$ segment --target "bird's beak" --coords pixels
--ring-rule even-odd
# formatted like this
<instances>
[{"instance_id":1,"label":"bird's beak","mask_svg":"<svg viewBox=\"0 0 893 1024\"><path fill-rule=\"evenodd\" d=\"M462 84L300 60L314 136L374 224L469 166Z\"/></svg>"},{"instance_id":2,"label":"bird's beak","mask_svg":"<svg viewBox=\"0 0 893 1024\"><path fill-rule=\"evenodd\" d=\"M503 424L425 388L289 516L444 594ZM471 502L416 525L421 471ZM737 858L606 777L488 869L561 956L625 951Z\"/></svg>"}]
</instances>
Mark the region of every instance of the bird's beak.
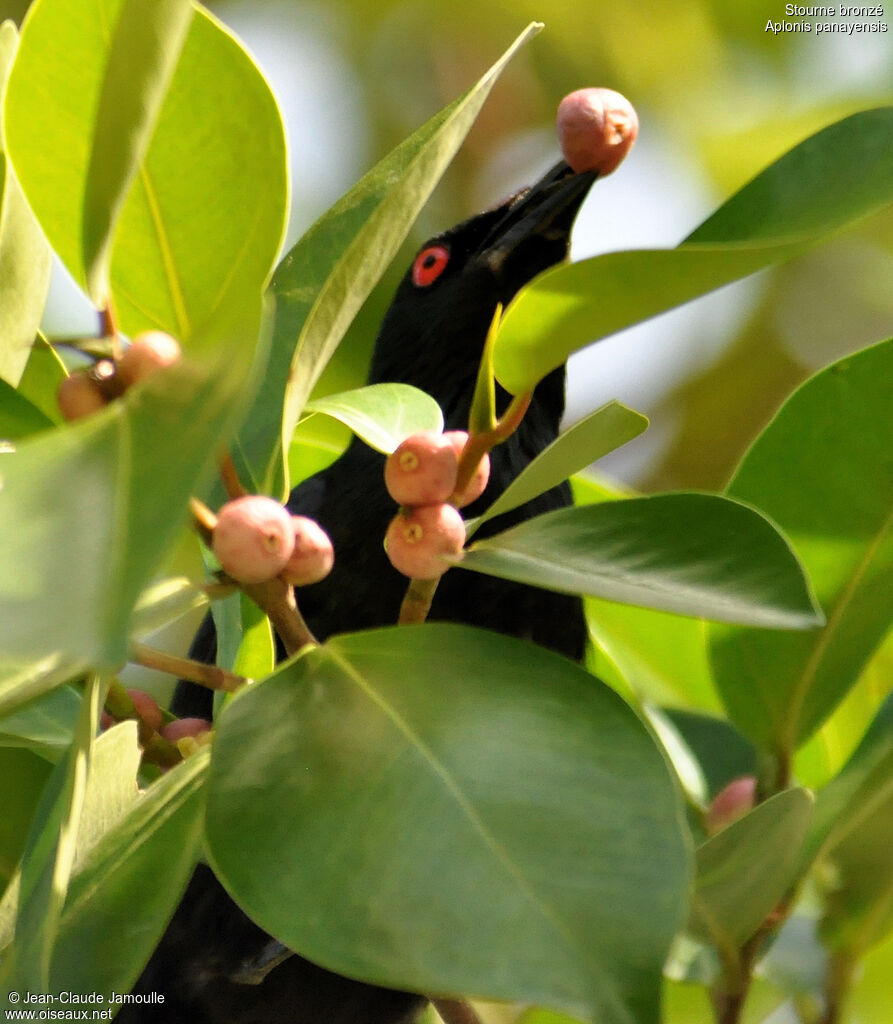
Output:
<instances>
[{"instance_id":1,"label":"bird's beak","mask_svg":"<svg viewBox=\"0 0 893 1024\"><path fill-rule=\"evenodd\" d=\"M500 272L509 258L522 258L528 265L527 279L566 257L573 223L582 204L597 176L595 170L577 174L562 160L532 186L518 193L504 204L504 214L493 227L481 247L481 255L494 272Z\"/></svg>"}]
</instances>

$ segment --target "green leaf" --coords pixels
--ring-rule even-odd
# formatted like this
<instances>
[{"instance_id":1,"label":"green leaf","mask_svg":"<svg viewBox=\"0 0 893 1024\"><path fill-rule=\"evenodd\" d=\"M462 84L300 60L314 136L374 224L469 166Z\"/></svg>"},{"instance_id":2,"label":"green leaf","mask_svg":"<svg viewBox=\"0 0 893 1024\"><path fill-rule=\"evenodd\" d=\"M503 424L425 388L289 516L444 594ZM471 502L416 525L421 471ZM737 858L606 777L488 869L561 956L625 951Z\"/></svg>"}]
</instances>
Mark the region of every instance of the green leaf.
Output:
<instances>
[{"instance_id":1,"label":"green leaf","mask_svg":"<svg viewBox=\"0 0 893 1024\"><path fill-rule=\"evenodd\" d=\"M118 667L127 659L127 641L133 607L183 526L189 497L206 478L221 438L226 436L238 411L234 390L246 387L245 359L251 348L233 350L233 343L256 336L256 323L241 324L227 318L212 335L196 340L196 346L215 347L230 363L212 373L191 360L153 376L95 416L24 442L0 463L0 531L6 540L0 549L0 647L7 658L26 664L47 658L70 667ZM30 675L29 699L40 693L40 684ZM250 318L248 305L237 314Z\"/></svg>"},{"instance_id":2,"label":"green leaf","mask_svg":"<svg viewBox=\"0 0 893 1024\"><path fill-rule=\"evenodd\" d=\"M10 715L17 709L31 702L60 684L74 679L84 673L86 666L83 662L71 659L58 651L39 658L23 657L19 659L3 656L0 660L0 717L4 718Z\"/></svg>"},{"instance_id":3,"label":"green leaf","mask_svg":"<svg viewBox=\"0 0 893 1024\"><path fill-rule=\"evenodd\" d=\"M112 33L93 126L90 152L84 186L83 215L83 259L88 292L97 306L104 306L108 296L108 266L112 239L117 220L128 192L139 172L193 15L191 0L121 0L119 13Z\"/></svg>"},{"instance_id":4,"label":"green leaf","mask_svg":"<svg viewBox=\"0 0 893 1024\"><path fill-rule=\"evenodd\" d=\"M4 745L0 750L0 804L3 808L3 813L0 817L0 893L4 890L15 873L17 864L22 853L29 826L42 790L52 769L48 763L30 750L8 748Z\"/></svg>"},{"instance_id":5,"label":"green leaf","mask_svg":"<svg viewBox=\"0 0 893 1024\"><path fill-rule=\"evenodd\" d=\"M893 106L858 113L828 127L802 142L729 200L676 249L615 252L551 269L520 291L505 312L495 346L494 362L497 379L514 395L527 391L573 352L633 324L642 321L763 268L797 256L848 223L877 210L893 200Z\"/></svg>"},{"instance_id":6,"label":"green leaf","mask_svg":"<svg viewBox=\"0 0 893 1024\"><path fill-rule=\"evenodd\" d=\"M888 584L893 570L893 449L877 440L893 436L893 409L888 386L893 376L893 344L891 340L846 357L813 377L793 394L748 452L727 490L730 496L756 504L784 530L809 574L828 621L823 630L794 636L756 631L714 629L711 634L712 659L718 687L734 723L758 743L786 757L818 727L858 679L862 669L887 632L893 615L893 591Z\"/></svg>"},{"instance_id":7,"label":"green leaf","mask_svg":"<svg viewBox=\"0 0 893 1024\"><path fill-rule=\"evenodd\" d=\"M57 394L61 382L68 374L55 349L39 334L34 341L26 366L17 386L18 393L29 401L54 423L61 423L62 419L58 404Z\"/></svg>"},{"instance_id":8,"label":"green leaf","mask_svg":"<svg viewBox=\"0 0 893 1024\"><path fill-rule=\"evenodd\" d=\"M41 318L49 286L51 263L50 249L23 195L5 153L2 131L3 124L2 105L0 107L0 379L16 387L26 365ZM10 20L0 24L0 105L3 99L8 73L17 49L17 30Z\"/></svg>"},{"instance_id":9,"label":"green leaf","mask_svg":"<svg viewBox=\"0 0 893 1024\"><path fill-rule=\"evenodd\" d=\"M618 671L639 700L673 706L691 707L709 711L719 711L720 702L714 686L709 663L704 622L660 611L591 598L583 602L589 634L599 657L605 658ZM599 675L599 660L594 669Z\"/></svg>"},{"instance_id":10,"label":"green leaf","mask_svg":"<svg viewBox=\"0 0 893 1024\"><path fill-rule=\"evenodd\" d=\"M12 989L49 992L49 966L57 928L75 859L88 776L105 688L99 678L93 675L88 682L69 757L57 766L46 788L23 856L12 953L0 969L0 999Z\"/></svg>"},{"instance_id":11,"label":"green leaf","mask_svg":"<svg viewBox=\"0 0 893 1024\"><path fill-rule=\"evenodd\" d=\"M266 82L241 46L204 10L196 8L147 151L134 173L135 150L115 167L113 190L121 191L126 177L136 174L117 222L110 269L114 307L121 328L130 335L151 327L170 332L190 349L193 337L205 333L206 324L242 298L256 303L282 239L286 196L284 141L280 116ZM8 151L24 191L50 241L78 283L86 284L84 210L87 189L102 191L98 167L91 168L91 152L113 144L111 140L94 140L98 116L106 123L126 114L111 95L100 108L113 34L110 27L119 18L124 0L35 0L24 23L19 54L10 77L6 103L6 135ZM122 50L115 57L111 75L116 81L131 44L119 40ZM93 254L106 233L101 230L87 247ZM148 50L139 59L145 78L154 73L145 61ZM171 38L160 47L171 59Z\"/></svg>"},{"instance_id":12,"label":"green leaf","mask_svg":"<svg viewBox=\"0 0 893 1024\"><path fill-rule=\"evenodd\" d=\"M739 731L726 720L702 713L678 709L665 709L665 713L696 758L704 774L710 797L714 796L730 782L745 775L755 775L757 770L757 758L755 749Z\"/></svg>"},{"instance_id":13,"label":"green leaf","mask_svg":"<svg viewBox=\"0 0 893 1024\"><path fill-rule=\"evenodd\" d=\"M817 800L815 816L806 852L808 860L833 850L868 821L880 817L889 819L889 814L884 812L884 807L893 803L893 697L889 697L859 746L838 776L819 792Z\"/></svg>"},{"instance_id":14,"label":"green leaf","mask_svg":"<svg viewBox=\"0 0 893 1024\"><path fill-rule=\"evenodd\" d=\"M491 538L474 543L457 565L463 568L563 592L576 593L721 621L759 623L775 629L804 629L821 622L799 564L782 536L755 509L719 496L695 493L676 493L562 509L536 517Z\"/></svg>"},{"instance_id":15,"label":"green leaf","mask_svg":"<svg viewBox=\"0 0 893 1024\"><path fill-rule=\"evenodd\" d=\"M469 536L484 522L498 515L516 508L559 484L572 475L640 434L647 428L648 421L646 417L616 401L611 401L579 421L563 433L524 468L500 496L469 528Z\"/></svg>"},{"instance_id":16,"label":"green leaf","mask_svg":"<svg viewBox=\"0 0 893 1024\"><path fill-rule=\"evenodd\" d=\"M207 842L215 869L247 913L291 947L329 968L378 983L435 992L544 1003L608 1024L655 1021L661 966L684 909L688 859L676 791L665 762L646 729L624 701L573 663L518 640L459 626L428 624L345 635L307 652L232 701L218 723L206 811Z\"/></svg>"},{"instance_id":17,"label":"green leaf","mask_svg":"<svg viewBox=\"0 0 893 1024\"><path fill-rule=\"evenodd\" d=\"M694 935L726 952L733 952L750 937L799 876L801 851L811 819L813 802L808 790L792 789L781 792L758 806L742 818L703 843L697 850L697 875L689 929Z\"/></svg>"},{"instance_id":18,"label":"green leaf","mask_svg":"<svg viewBox=\"0 0 893 1024\"><path fill-rule=\"evenodd\" d=\"M156 782L92 848L73 877L59 926L50 975L50 991L129 992L162 933L195 865L200 850L201 808L210 751L200 751Z\"/></svg>"},{"instance_id":19,"label":"green leaf","mask_svg":"<svg viewBox=\"0 0 893 1024\"><path fill-rule=\"evenodd\" d=\"M49 428L55 424L48 417L4 380L0 378L0 441L15 441Z\"/></svg>"},{"instance_id":20,"label":"green leaf","mask_svg":"<svg viewBox=\"0 0 893 1024\"><path fill-rule=\"evenodd\" d=\"M0 717L0 745L8 747L26 747L38 753L43 757L54 762L58 761L61 753L70 746L81 701L79 693L72 686L59 686L47 693L43 697L16 713Z\"/></svg>"},{"instance_id":21,"label":"green leaf","mask_svg":"<svg viewBox=\"0 0 893 1024\"><path fill-rule=\"evenodd\" d=\"M323 397L307 404L304 412L330 416L349 426L354 433L379 452L389 454L410 434L417 431L443 431L443 417L438 403L423 391L409 385L397 383L382 383Z\"/></svg>"},{"instance_id":22,"label":"green leaf","mask_svg":"<svg viewBox=\"0 0 893 1024\"><path fill-rule=\"evenodd\" d=\"M282 461L307 399L353 318L392 259L425 202L467 134L496 79L517 50L542 27L533 23L520 35L500 60L468 91L425 124L373 168L314 225L292 249L276 270L271 286L276 305L271 365L240 440L244 454L265 491L287 493L288 483L283 477Z\"/></svg>"},{"instance_id":23,"label":"green leaf","mask_svg":"<svg viewBox=\"0 0 893 1024\"><path fill-rule=\"evenodd\" d=\"M240 594L242 632L241 641L232 669L238 674L250 679L262 679L273 671L276 660L276 651L273 631L269 618L261 611L259 607L244 594Z\"/></svg>"},{"instance_id":24,"label":"green leaf","mask_svg":"<svg viewBox=\"0 0 893 1024\"><path fill-rule=\"evenodd\" d=\"M204 591L186 577L173 577L153 584L142 593L134 609L132 628L134 635L141 637L151 634L174 622L193 611L208 606L208 598Z\"/></svg>"}]
</instances>

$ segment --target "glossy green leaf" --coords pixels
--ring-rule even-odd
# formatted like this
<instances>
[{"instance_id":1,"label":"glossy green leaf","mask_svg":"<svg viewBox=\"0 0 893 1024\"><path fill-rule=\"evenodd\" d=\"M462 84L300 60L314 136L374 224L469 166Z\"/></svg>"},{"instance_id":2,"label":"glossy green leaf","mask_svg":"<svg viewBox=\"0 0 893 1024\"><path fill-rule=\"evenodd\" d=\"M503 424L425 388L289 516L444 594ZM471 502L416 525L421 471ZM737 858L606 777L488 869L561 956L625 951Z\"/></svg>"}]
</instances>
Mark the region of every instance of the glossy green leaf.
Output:
<instances>
[{"instance_id":1,"label":"glossy green leaf","mask_svg":"<svg viewBox=\"0 0 893 1024\"><path fill-rule=\"evenodd\" d=\"M241 438L241 447L264 491L288 491L281 461L310 394L346 330L395 253L471 127L492 86L512 56L541 26L534 24L528 27L494 66L463 95L431 119L374 167L303 236L278 267L270 287L276 303L271 365Z\"/></svg>"},{"instance_id":2,"label":"glossy green leaf","mask_svg":"<svg viewBox=\"0 0 893 1024\"><path fill-rule=\"evenodd\" d=\"M791 789L777 794L702 844L697 851L697 873L689 929L694 935L726 952L732 952L748 939L798 878L800 870L800 856L812 815L813 799L807 790Z\"/></svg>"},{"instance_id":3,"label":"glossy green leaf","mask_svg":"<svg viewBox=\"0 0 893 1024\"><path fill-rule=\"evenodd\" d=\"M844 358L813 377L793 394L749 451L728 488L729 496L755 504L783 528L808 572L828 621L822 630L795 635L716 628L711 634L712 657L717 685L731 717L741 729L761 745L787 756L815 730L846 694L889 629L893 614L893 589L888 585L893 571L893 447L877 440L893 436L893 410L888 385L893 376L893 339Z\"/></svg>"},{"instance_id":4,"label":"glossy green leaf","mask_svg":"<svg viewBox=\"0 0 893 1024\"><path fill-rule=\"evenodd\" d=\"M115 310L121 327L129 335L150 327L171 332L189 347L195 334L241 296L256 303L282 239L286 194L284 147L281 119L266 82L241 46L208 13L197 7L151 139L117 222L110 274ZM36 0L24 24L19 55L10 78L6 104L6 133L9 153L25 193L52 244L78 283L85 285L83 215L86 190L102 187L90 164L112 34L109 27L120 15L124 0Z\"/></svg>"},{"instance_id":5,"label":"glossy green leaf","mask_svg":"<svg viewBox=\"0 0 893 1024\"><path fill-rule=\"evenodd\" d=\"M746 775L755 775L757 770L757 757L755 749L743 735L727 720L710 715L692 711L671 708L663 711L695 756L704 774L710 797L714 796L734 779Z\"/></svg>"},{"instance_id":6,"label":"glossy green leaf","mask_svg":"<svg viewBox=\"0 0 893 1024\"><path fill-rule=\"evenodd\" d=\"M747 275L800 254L846 224L879 209L893 200L893 106L857 113L814 134L762 172L698 228L677 249L615 252L551 269L524 288L506 310L495 345L494 362L497 378L512 394L528 391L575 350Z\"/></svg>"},{"instance_id":7,"label":"glossy green leaf","mask_svg":"<svg viewBox=\"0 0 893 1024\"><path fill-rule=\"evenodd\" d=\"M794 774L803 785L815 789L823 788L840 773L868 732L869 728L893 690L893 633L892 631L871 658L856 683L827 720L797 752L794 761Z\"/></svg>"},{"instance_id":8,"label":"glossy green leaf","mask_svg":"<svg viewBox=\"0 0 893 1024\"><path fill-rule=\"evenodd\" d=\"M893 696L886 702L862 742L837 777L818 793L815 816L805 856L810 860L823 852L831 852L867 822L880 817L890 819L890 813L883 808L893 805Z\"/></svg>"},{"instance_id":9,"label":"glossy green leaf","mask_svg":"<svg viewBox=\"0 0 893 1024\"><path fill-rule=\"evenodd\" d=\"M0 379L16 387L28 360L31 346L39 326L49 285L51 262L49 246L23 196L14 173L7 160L2 134L3 116L0 109ZM8 73L16 52L18 31L10 20L0 25L0 101L3 96Z\"/></svg>"},{"instance_id":10,"label":"glossy green leaf","mask_svg":"<svg viewBox=\"0 0 893 1024\"><path fill-rule=\"evenodd\" d=\"M58 404L57 396L59 385L68 374L55 349L39 334L34 340L30 355L17 387L18 392L42 412L52 422L61 423L62 419Z\"/></svg>"},{"instance_id":11,"label":"glossy green leaf","mask_svg":"<svg viewBox=\"0 0 893 1024\"><path fill-rule=\"evenodd\" d=\"M463 568L563 592L576 593L722 621L758 623L777 629L805 629L820 621L800 566L783 537L755 509L719 496L695 493L677 493L563 509L536 517L491 538L475 542L457 565Z\"/></svg>"},{"instance_id":12,"label":"glossy green leaf","mask_svg":"<svg viewBox=\"0 0 893 1024\"><path fill-rule=\"evenodd\" d=\"M4 380L0 379L0 442L15 441L24 438L53 426L53 421Z\"/></svg>"},{"instance_id":13,"label":"glossy green leaf","mask_svg":"<svg viewBox=\"0 0 893 1024\"><path fill-rule=\"evenodd\" d=\"M49 967L58 924L75 860L82 811L84 807L88 776L105 688L98 676L92 676L88 681L69 756L55 768L45 790L23 856L17 902L14 938L11 953L0 968L0 998L6 1003L9 990L49 991Z\"/></svg>"},{"instance_id":14,"label":"glossy green leaf","mask_svg":"<svg viewBox=\"0 0 893 1024\"><path fill-rule=\"evenodd\" d=\"M206 811L207 842L215 869L246 911L283 941L324 966L374 982L428 991L537 1002L608 1024L655 1021L662 962L685 909L688 859L678 799L664 759L636 715L618 696L572 663L521 641L460 626L430 624L342 636L306 653L233 700L218 723Z\"/></svg>"},{"instance_id":15,"label":"glossy green leaf","mask_svg":"<svg viewBox=\"0 0 893 1024\"><path fill-rule=\"evenodd\" d=\"M587 597L584 603L589 636L597 651L596 670L598 675L599 657L608 659L639 699L666 705L719 711L720 702L714 686L708 656L705 624L701 621L650 609Z\"/></svg>"},{"instance_id":16,"label":"glossy green leaf","mask_svg":"<svg viewBox=\"0 0 893 1024\"><path fill-rule=\"evenodd\" d=\"M72 686L58 686L18 712L0 717L0 745L11 747L27 747L54 763L70 745L81 702L81 695Z\"/></svg>"},{"instance_id":17,"label":"glossy green leaf","mask_svg":"<svg viewBox=\"0 0 893 1024\"><path fill-rule=\"evenodd\" d=\"M52 688L82 675L87 667L84 662L69 658L59 651L42 657L34 658L23 657L19 659L4 656L0 661L0 718L5 718L23 706L47 693Z\"/></svg>"},{"instance_id":18,"label":"glossy green leaf","mask_svg":"<svg viewBox=\"0 0 893 1024\"><path fill-rule=\"evenodd\" d=\"M484 522L498 515L516 508L561 483L575 473L636 437L647 428L648 421L646 417L616 401L611 401L579 421L563 433L530 462L514 479L496 501L477 519L469 530L469 536Z\"/></svg>"},{"instance_id":19,"label":"glossy green leaf","mask_svg":"<svg viewBox=\"0 0 893 1024\"><path fill-rule=\"evenodd\" d=\"M197 753L151 786L130 811L97 841L72 879L58 931L50 975L51 991L128 992L160 937L194 867L200 851L201 809L209 756L208 750Z\"/></svg>"},{"instance_id":20,"label":"glossy green leaf","mask_svg":"<svg viewBox=\"0 0 893 1024\"><path fill-rule=\"evenodd\" d=\"M233 664L233 670L238 674L250 679L262 679L272 672L276 661L276 651L273 630L269 619L254 602L242 593L240 597L242 633L238 651Z\"/></svg>"},{"instance_id":21,"label":"glossy green leaf","mask_svg":"<svg viewBox=\"0 0 893 1024\"><path fill-rule=\"evenodd\" d=\"M10 748L3 745L0 749L0 804L3 808L3 813L0 817L0 893L4 890L15 872L28 832L28 828L42 790L52 769L50 764L29 750Z\"/></svg>"},{"instance_id":22,"label":"glossy green leaf","mask_svg":"<svg viewBox=\"0 0 893 1024\"><path fill-rule=\"evenodd\" d=\"M83 259L88 292L100 308L107 300L109 255L117 219L130 188L140 170L193 15L191 0L121 0L119 12L113 28L94 121L83 197Z\"/></svg>"},{"instance_id":23,"label":"glossy green leaf","mask_svg":"<svg viewBox=\"0 0 893 1024\"><path fill-rule=\"evenodd\" d=\"M852 821L848 830L828 851L828 858L833 866L834 882L826 896L826 914L822 924L822 934L827 944L836 949L844 949L857 958L882 941L893 931L893 793L889 784L889 766L888 762L886 786L876 789L870 810L862 801L861 815Z\"/></svg>"},{"instance_id":24,"label":"glossy green leaf","mask_svg":"<svg viewBox=\"0 0 893 1024\"><path fill-rule=\"evenodd\" d=\"M95 416L23 443L0 463L0 531L6 540L0 551L0 647L8 658L25 663L50 658L75 666L116 667L126 661L129 626L133 607L187 518L187 499L207 477L221 437L225 437L238 411L234 393L247 385L245 360L251 350L232 351L232 344L256 331L248 307L237 312L250 320L245 326L228 319L201 343L230 355L229 364L213 373L190 361L153 377ZM40 690L39 684L26 695L32 699Z\"/></svg>"},{"instance_id":25,"label":"glossy green leaf","mask_svg":"<svg viewBox=\"0 0 893 1024\"><path fill-rule=\"evenodd\" d=\"M208 606L208 598L204 591L186 577L173 577L153 584L142 593L134 609L132 627L134 635L141 637L151 634L174 622L193 611Z\"/></svg>"},{"instance_id":26,"label":"glossy green leaf","mask_svg":"<svg viewBox=\"0 0 893 1024\"><path fill-rule=\"evenodd\" d=\"M317 399L307 404L304 412L330 416L349 426L354 433L379 452L390 454L408 435L417 431L441 432L443 428L443 417L438 403L424 392L409 385L396 383L382 383Z\"/></svg>"}]
</instances>

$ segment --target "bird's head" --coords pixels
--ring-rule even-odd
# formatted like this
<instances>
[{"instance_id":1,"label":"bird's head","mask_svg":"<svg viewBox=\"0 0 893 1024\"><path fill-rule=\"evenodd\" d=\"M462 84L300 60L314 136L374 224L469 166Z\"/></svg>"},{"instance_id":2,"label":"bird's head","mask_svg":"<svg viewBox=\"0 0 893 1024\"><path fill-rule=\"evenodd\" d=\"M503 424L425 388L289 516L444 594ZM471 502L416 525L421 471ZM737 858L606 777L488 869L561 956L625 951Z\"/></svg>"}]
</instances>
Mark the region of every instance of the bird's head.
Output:
<instances>
[{"instance_id":1,"label":"bird's head","mask_svg":"<svg viewBox=\"0 0 893 1024\"><path fill-rule=\"evenodd\" d=\"M532 186L517 193L498 206L477 215L432 238L421 247L398 288L376 342L370 381L402 381L423 389L439 401L449 424L459 427L467 409L486 335L498 303L506 306L520 288L538 274L567 258L572 224L597 173L575 173L562 161Z\"/></svg>"}]
</instances>

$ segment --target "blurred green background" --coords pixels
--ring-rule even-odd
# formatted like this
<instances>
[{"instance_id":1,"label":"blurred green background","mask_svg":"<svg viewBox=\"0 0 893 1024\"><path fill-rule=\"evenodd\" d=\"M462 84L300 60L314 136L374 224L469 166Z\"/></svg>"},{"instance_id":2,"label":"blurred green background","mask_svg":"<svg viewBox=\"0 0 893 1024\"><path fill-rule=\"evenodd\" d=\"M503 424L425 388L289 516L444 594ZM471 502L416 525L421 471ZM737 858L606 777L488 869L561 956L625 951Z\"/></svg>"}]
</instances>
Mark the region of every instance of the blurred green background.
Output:
<instances>
[{"instance_id":1,"label":"blurred green background","mask_svg":"<svg viewBox=\"0 0 893 1024\"><path fill-rule=\"evenodd\" d=\"M596 185L579 219L573 249L575 258L613 249L673 245L756 171L806 135L849 112L893 101L893 36L889 18L833 19L889 30L848 34L769 30L767 22L812 22L814 18L784 18L785 3L738 0L570 2L566 0L452 0L327 0L231 0L209 6L243 38L266 73L283 109L290 144L293 191L290 243L373 162L476 79L530 19L545 21L545 29L516 59L494 91L471 137L425 211L405 256L427 235L495 202L548 167L559 156L553 128L555 107L564 93L585 85L606 85L627 94L639 111L642 131L631 156L615 175ZM650 415L653 426L644 436L601 464L603 471L640 489L721 488L749 442L799 380L840 355L893 333L893 210L864 222L789 266L767 272L602 343L573 359L570 367L569 417L575 418L614 396ZM361 383L372 339L405 257L368 303L324 384L329 389ZM76 299L59 276L45 324L51 332L71 333ZM0 14L20 20L28 4L3 1Z\"/></svg>"}]
</instances>

